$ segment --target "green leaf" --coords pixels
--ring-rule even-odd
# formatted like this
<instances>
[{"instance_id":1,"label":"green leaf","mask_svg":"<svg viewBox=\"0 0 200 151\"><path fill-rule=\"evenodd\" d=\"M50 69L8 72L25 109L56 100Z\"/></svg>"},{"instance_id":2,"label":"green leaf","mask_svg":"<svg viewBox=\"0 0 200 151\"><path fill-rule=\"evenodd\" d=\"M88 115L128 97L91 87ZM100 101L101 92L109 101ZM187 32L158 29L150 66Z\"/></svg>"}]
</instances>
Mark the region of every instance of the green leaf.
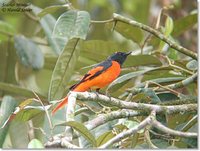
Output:
<instances>
[{"instance_id":1,"label":"green leaf","mask_svg":"<svg viewBox=\"0 0 200 151\"><path fill-rule=\"evenodd\" d=\"M50 100L54 99L58 99L62 97L63 93L65 92L65 88L71 77L71 75L73 72L76 62L78 58L80 49L77 49L77 46L79 39L72 39L71 41L70 39L62 52L59 57L57 61L53 72L49 89L49 94L48 99Z\"/></svg>"},{"instance_id":2,"label":"green leaf","mask_svg":"<svg viewBox=\"0 0 200 151\"><path fill-rule=\"evenodd\" d=\"M9 36L7 35L13 35L15 32L14 28L12 27L14 26L12 26L8 23L0 20L0 32L2 32L6 34L4 35L5 34L0 34L0 42L3 40L8 40Z\"/></svg>"},{"instance_id":3,"label":"green leaf","mask_svg":"<svg viewBox=\"0 0 200 151\"><path fill-rule=\"evenodd\" d=\"M44 148L44 146L40 140L36 139L33 139L29 142L28 147L29 148L33 149L40 148Z\"/></svg>"},{"instance_id":4,"label":"green leaf","mask_svg":"<svg viewBox=\"0 0 200 151\"><path fill-rule=\"evenodd\" d=\"M23 122L14 120L10 123L9 130L9 134L12 147L13 148L27 148L28 144L30 140L29 135L29 129L30 131L28 123ZM17 136L16 134L17 131Z\"/></svg>"},{"instance_id":5,"label":"green leaf","mask_svg":"<svg viewBox=\"0 0 200 151\"><path fill-rule=\"evenodd\" d=\"M42 17L46 15L47 14L55 12L60 9L64 8L68 8L70 6L67 4L63 5L55 5L44 8L41 12L37 14L37 16Z\"/></svg>"},{"instance_id":6,"label":"green leaf","mask_svg":"<svg viewBox=\"0 0 200 151\"><path fill-rule=\"evenodd\" d=\"M117 23L114 29L119 33L126 38L138 43L140 43L143 39L143 34L142 30L136 27L134 27L128 24L121 22L117 22ZM111 28L109 29L113 28L113 25L112 24L108 24L108 28Z\"/></svg>"},{"instance_id":7,"label":"green leaf","mask_svg":"<svg viewBox=\"0 0 200 151\"><path fill-rule=\"evenodd\" d=\"M186 78L184 77L165 77L167 78L163 77L164 78L161 78L150 79L148 80L156 83L167 83L180 81ZM141 82L138 86L137 84L137 87L145 87L145 83L146 84L144 81L142 84Z\"/></svg>"},{"instance_id":8,"label":"green leaf","mask_svg":"<svg viewBox=\"0 0 200 151\"><path fill-rule=\"evenodd\" d=\"M157 95L161 101L162 102L169 101L178 100L179 99L175 94L169 93L163 92L165 93L161 93L157 94Z\"/></svg>"},{"instance_id":9,"label":"green leaf","mask_svg":"<svg viewBox=\"0 0 200 151\"><path fill-rule=\"evenodd\" d=\"M15 117L15 120L20 121L24 121L22 122L28 121L38 115L42 113L44 113L45 110L44 109L42 106L26 106L26 107L18 112ZM44 107L47 109L48 109L51 107L49 106Z\"/></svg>"},{"instance_id":10,"label":"green leaf","mask_svg":"<svg viewBox=\"0 0 200 151\"><path fill-rule=\"evenodd\" d=\"M187 147L192 149L196 148L194 149L198 148L198 139L196 138L182 138L182 142L185 144L187 144Z\"/></svg>"},{"instance_id":11,"label":"green leaf","mask_svg":"<svg viewBox=\"0 0 200 151\"><path fill-rule=\"evenodd\" d=\"M67 41L73 38L77 38L86 39L87 33L89 29L90 20L90 16L89 13L85 11L69 10L61 15L58 19L54 28L53 33L53 38L62 39L63 39L66 41Z\"/></svg>"},{"instance_id":12,"label":"green leaf","mask_svg":"<svg viewBox=\"0 0 200 151\"><path fill-rule=\"evenodd\" d=\"M177 60L178 58L178 51L175 50L171 48L169 48L169 52L168 57L174 60Z\"/></svg>"},{"instance_id":13,"label":"green leaf","mask_svg":"<svg viewBox=\"0 0 200 151\"><path fill-rule=\"evenodd\" d=\"M112 131L107 131L109 132L106 132L101 135L97 138L97 147L102 145L111 139L115 136Z\"/></svg>"},{"instance_id":14,"label":"green leaf","mask_svg":"<svg viewBox=\"0 0 200 151\"><path fill-rule=\"evenodd\" d=\"M169 16L167 14L167 18L165 22L165 31L164 35L167 36L168 36L172 33L173 29L173 19Z\"/></svg>"},{"instance_id":15,"label":"green leaf","mask_svg":"<svg viewBox=\"0 0 200 151\"><path fill-rule=\"evenodd\" d=\"M117 51L130 49L127 46L114 41L95 40L86 40L88 41L84 41L80 42L81 53L80 54L81 56L92 60L96 62L102 62L100 61L104 60L113 53L115 53ZM97 56L99 57L96 57Z\"/></svg>"},{"instance_id":16,"label":"green leaf","mask_svg":"<svg viewBox=\"0 0 200 151\"><path fill-rule=\"evenodd\" d=\"M2 148L4 142L8 131L8 126L7 126L3 128L1 128L3 125L5 121L6 123L7 118L11 115L15 108L17 103L16 104L16 100L13 97L9 96L4 96L1 103L0 114L1 112L0 117L0 148Z\"/></svg>"},{"instance_id":17,"label":"green leaf","mask_svg":"<svg viewBox=\"0 0 200 151\"><path fill-rule=\"evenodd\" d=\"M62 39L58 40L53 38L52 35L53 30L56 22L56 20L53 16L48 14L48 15L45 16L40 20L39 21L44 31L47 38L48 42L52 48L53 50L56 54L60 54L65 44L65 41L61 40ZM37 15L40 11L41 13L42 9L33 5L30 6L30 7L35 15Z\"/></svg>"},{"instance_id":18,"label":"green leaf","mask_svg":"<svg viewBox=\"0 0 200 151\"><path fill-rule=\"evenodd\" d=\"M165 140L159 139L153 139L151 140L153 144L157 146L158 148L165 149L170 146L169 142Z\"/></svg>"},{"instance_id":19,"label":"green leaf","mask_svg":"<svg viewBox=\"0 0 200 151\"><path fill-rule=\"evenodd\" d=\"M95 147L97 146L96 140L95 138L91 133L82 123L75 121L68 121L70 122L66 122L56 125L57 126L69 126L73 128L77 131L85 138Z\"/></svg>"},{"instance_id":20,"label":"green leaf","mask_svg":"<svg viewBox=\"0 0 200 151\"><path fill-rule=\"evenodd\" d=\"M124 64L125 67L129 67L132 66L130 67L141 66L149 66L151 65L158 66L162 65L161 61L159 59L152 55L135 55L131 56L128 56L125 63Z\"/></svg>"},{"instance_id":21,"label":"green leaf","mask_svg":"<svg viewBox=\"0 0 200 151\"><path fill-rule=\"evenodd\" d=\"M20 96L31 97L35 97L35 96L32 91L18 86L16 85L6 83L0 82L0 90L2 90L11 94L14 94ZM39 97L43 98L47 98L46 97L40 94L39 95L38 93Z\"/></svg>"},{"instance_id":22,"label":"green leaf","mask_svg":"<svg viewBox=\"0 0 200 151\"><path fill-rule=\"evenodd\" d=\"M0 82L4 82L9 83L16 84L15 70L17 58L17 56L15 52L14 43L10 41L3 41L5 42L0 42L0 54L1 58L0 61ZM1 92L3 91L0 91L0 97L2 93ZM6 93L4 92L4 94L8 94Z\"/></svg>"},{"instance_id":23,"label":"green leaf","mask_svg":"<svg viewBox=\"0 0 200 151\"><path fill-rule=\"evenodd\" d=\"M192 60L186 64L186 66L189 70L193 70L194 71L198 69L198 62L196 60Z\"/></svg>"},{"instance_id":24,"label":"green leaf","mask_svg":"<svg viewBox=\"0 0 200 151\"><path fill-rule=\"evenodd\" d=\"M174 29L172 33L173 36L178 36L184 32L189 29L194 25L197 23L197 15L198 15L196 12L195 14L191 14L189 15L174 21Z\"/></svg>"},{"instance_id":25,"label":"green leaf","mask_svg":"<svg viewBox=\"0 0 200 151\"><path fill-rule=\"evenodd\" d=\"M158 67L160 68L155 68L155 69L150 71L146 73L145 74L142 80L142 82L145 81L153 79L161 78L180 77L180 75L175 74L177 73L172 72L172 68L170 67Z\"/></svg>"},{"instance_id":26,"label":"green leaf","mask_svg":"<svg viewBox=\"0 0 200 151\"><path fill-rule=\"evenodd\" d=\"M145 94L148 99L150 99L150 102L153 104L160 103L161 101L154 91L155 90L153 90L149 88L144 88L142 92Z\"/></svg>"},{"instance_id":27,"label":"green leaf","mask_svg":"<svg viewBox=\"0 0 200 151\"><path fill-rule=\"evenodd\" d=\"M140 71L133 72L126 74L125 74L121 76L115 80L110 84L109 85L107 89L108 92L112 87L122 83L135 77L143 74L146 72L150 71L148 70L142 70Z\"/></svg>"},{"instance_id":28,"label":"green leaf","mask_svg":"<svg viewBox=\"0 0 200 151\"><path fill-rule=\"evenodd\" d=\"M43 67L44 63L44 58L43 54L40 49L35 43L28 39L23 36L15 36L14 38L15 42L15 46L17 54L22 64L26 66L27 67L31 66L34 69L41 69Z\"/></svg>"},{"instance_id":29,"label":"green leaf","mask_svg":"<svg viewBox=\"0 0 200 151\"><path fill-rule=\"evenodd\" d=\"M129 129L136 127L140 124L140 123L136 121L127 120L122 124L124 125ZM140 129L142 130L137 131L137 133L143 133L144 131L144 129Z\"/></svg>"}]
</instances>

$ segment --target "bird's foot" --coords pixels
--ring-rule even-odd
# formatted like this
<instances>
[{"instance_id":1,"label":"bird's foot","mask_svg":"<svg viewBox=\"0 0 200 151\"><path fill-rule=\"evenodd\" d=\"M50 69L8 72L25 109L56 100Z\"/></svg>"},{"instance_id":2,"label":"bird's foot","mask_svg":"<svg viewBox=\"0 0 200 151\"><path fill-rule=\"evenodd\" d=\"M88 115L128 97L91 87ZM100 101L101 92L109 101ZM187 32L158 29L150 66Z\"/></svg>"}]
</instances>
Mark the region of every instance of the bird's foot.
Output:
<instances>
[{"instance_id":1,"label":"bird's foot","mask_svg":"<svg viewBox=\"0 0 200 151\"><path fill-rule=\"evenodd\" d=\"M97 87L96 92L100 94L105 95L104 93L100 91L100 88L98 88Z\"/></svg>"},{"instance_id":2,"label":"bird's foot","mask_svg":"<svg viewBox=\"0 0 200 151\"><path fill-rule=\"evenodd\" d=\"M102 110L96 113L97 114L106 114L111 112L112 111L110 107L105 106L99 103L102 107Z\"/></svg>"}]
</instances>

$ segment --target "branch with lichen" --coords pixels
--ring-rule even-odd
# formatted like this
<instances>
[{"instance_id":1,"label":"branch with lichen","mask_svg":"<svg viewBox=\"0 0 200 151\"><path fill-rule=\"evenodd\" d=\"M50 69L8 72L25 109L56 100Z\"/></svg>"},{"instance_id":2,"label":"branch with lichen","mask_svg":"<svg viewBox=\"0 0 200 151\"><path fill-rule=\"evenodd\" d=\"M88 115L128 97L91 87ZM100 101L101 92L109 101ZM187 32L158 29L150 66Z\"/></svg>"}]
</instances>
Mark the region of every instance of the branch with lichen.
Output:
<instances>
[{"instance_id":1,"label":"branch with lichen","mask_svg":"<svg viewBox=\"0 0 200 151\"><path fill-rule=\"evenodd\" d=\"M132 117L139 116L148 115L145 111L143 112L135 111L124 109L119 112L120 111L113 111L109 113L105 114L101 114L99 115L95 118L91 120L84 123L85 127L89 130L92 130L108 122L116 119ZM56 147L66 147L62 145L61 144L61 138L65 138L69 140L69 134L68 136L64 134L64 135L59 134L54 136L53 139L49 140L45 145L45 147L51 147L49 146ZM74 133L73 136L74 139L80 136L80 134L78 134Z\"/></svg>"},{"instance_id":2,"label":"branch with lichen","mask_svg":"<svg viewBox=\"0 0 200 151\"><path fill-rule=\"evenodd\" d=\"M198 136L197 133L189 132L183 132L171 129L165 126L161 123L156 120L155 119L152 123L152 127L153 126L163 132L170 135L183 137L192 138L196 138Z\"/></svg>"},{"instance_id":3,"label":"branch with lichen","mask_svg":"<svg viewBox=\"0 0 200 151\"><path fill-rule=\"evenodd\" d=\"M75 103L77 99L82 100L87 100L100 102L100 103L118 107L118 108L123 110L113 111L112 112L105 114L101 114L99 115L95 118L85 123L85 127L89 130L91 130L99 126L104 124L109 121L117 119L137 116L152 114L152 111L156 113L160 113L173 114L183 112L197 112L197 104L195 103L179 105L161 105L149 104L132 102L128 102L114 98L111 98L104 95L94 93L86 92L70 92L69 97L68 109L70 105L73 109L68 110L67 113L68 121L70 120L74 120L75 108ZM61 147L70 148L71 143L70 142L72 138L76 138L81 136L77 133L72 134L72 131L68 131L69 135L63 134L65 135L57 135L51 140L46 143L45 146L48 147L60 146ZM152 122L152 126L156 127L160 130L164 132L166 132L169 130L170 135L182 136L182 135L190 137L192 135L192 137L196 136L196 134L192 134L172 130L161 125L161 123L156 122ZM133 129L125 133L121 134L120 139L123 135L123 137L130 135L136 131L137 130L138 132L138 129ZM112 143L111 144L117 141L119 136L112 141L108 141ZM142 128L146 127L146 126L150 124L146 124L142 123ZM101 146L101 148L103 148L108 145L104 145L106 146ZM63 139L64 141L66 143L63 143ZM139 129L141 128L140 126ZM70 140L69 138L70 135Z\"/></svg>"},{"instance_id":4,"label":"branch with lichen","mask_svg":"<svg viewBox=\"0 0 200 151\"><path fill-rule=\"evenodd\" d=\"M111 97L99 94L87 92L71 92L75 98L83 101L85 100L96 101L106 105L113 106L117 107L121 109L127 109L140 110L148 112L154 110L158 113L162 113L173 114L183 112L197 112L197 104L195 103L193 103L185 105L175 105L165 106L153 104L140 103L134 102L128 102Z\"/></svg>"},{"instance_id":5,"label":"branch with lichen","mask_svg":"<svg viewBox=\"0 0 200 151\"><path fill-rule=\"evenodd\" d=\"M126 131L124 131L118 134L114 137L108 141L104 144L99 147L99 148L104 149L102 148L106 148L113 144L122 140L122 139L132 135L136 133L140 130L144 128L148 125L152 123L155 119L156 112L154 111L152 111L150 115L138 125L137 126Z\"/></svg>"},{"instance_id":6,"label":"branch with lichen","mask_svg":"<svg viewBox=\"0 0 200 151\"><path fill-rule=\"evenodd\" d=\"M186 55L191 57L192 58L197 60L197 53L193 52L193 51L183 47L177 44L173 41L168 38L160 32L157 30L156 30L151 27L138 22L125 17L119 14L114 13L113 16L113 17L115 21L119 21L125 23L139 28L148 32L152 34L166 43L172 48Z\"/></svg>"}]
</instances>

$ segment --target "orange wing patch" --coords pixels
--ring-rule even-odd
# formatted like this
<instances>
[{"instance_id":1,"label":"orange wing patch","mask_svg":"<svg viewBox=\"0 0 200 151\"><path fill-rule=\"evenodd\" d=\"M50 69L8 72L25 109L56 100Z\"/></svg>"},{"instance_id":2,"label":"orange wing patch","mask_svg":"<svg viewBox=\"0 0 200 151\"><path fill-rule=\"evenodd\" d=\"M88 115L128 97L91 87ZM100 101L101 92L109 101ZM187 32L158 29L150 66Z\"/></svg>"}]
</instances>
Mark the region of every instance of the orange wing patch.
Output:
<instances>
[{"instance_id":1,"label":"orange wing patch","mask_svg":"<svg viewBox=\"0 0 200 151\"><path fill-rule=\"evenodd\" d=\"M88 74L90 75L86 77L85 80L87 80L91 77L95 75L93 74L95 74L99 71L103 70L104 67L102 66L97 67L95 68L90 70L87 74Z\"/></svg>"}]
</instances>

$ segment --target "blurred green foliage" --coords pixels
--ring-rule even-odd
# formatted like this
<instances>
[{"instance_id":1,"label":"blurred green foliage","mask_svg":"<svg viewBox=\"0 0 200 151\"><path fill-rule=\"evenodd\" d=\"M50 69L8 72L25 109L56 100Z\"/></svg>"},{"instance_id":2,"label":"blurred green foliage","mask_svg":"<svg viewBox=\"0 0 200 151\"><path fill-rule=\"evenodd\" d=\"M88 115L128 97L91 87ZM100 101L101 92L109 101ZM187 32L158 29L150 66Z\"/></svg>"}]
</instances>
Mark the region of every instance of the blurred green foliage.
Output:
<instances>
[{"instance_id":1,"label":"blurred green foliage","mask_svg":"<svg viewBox=\"0 0 200 151\"><path fill-rule=\"evenodd\" d=\"M106 59L108 56L117 51L133 51L132 55L126 60L119 78L102 91L109 91L110 95L114 97L120 97L125 100L127 95L127 89L142 88L141 92L132 97L131 101L138 100L147 103L156 103L164 101L173 101L179 97L170 92L159 93L150 88L155 85L149 84L147 89L145 82L150 80L163 85L167 85L178 82L188 77L193 73L197 71L197 66L198 62L178 52L159 39L149 35L149 33L138 28L121 22L110 22L102 23L99 21L110 20L114 12L150 26L156 29L156 22L159 21L158 30L170 39L181 45L196 52L197 48L197 2L194 0L189 1L179 0L99 0L71 0L69 5L68 0L50 0L46 1L36 0L2 0L0 4L0 84L0 125L2 126L13 112L21 105L16 117L5 125L0 130L0 148L43 148L43 145L51 135L51 130L43 108L40 103L32 101L27 103L27 99L36 97L32 91L37 93L47 108L50 109L49 103L55 104L55 99L59 99L67 95L69 87L80 79L93 65ZM131 119L127 120L126 124L115 125L118 120L108 122L103 126L97 128L90 132L85 129L84 125L77 122L69 124L82 134L85 139L82 139L82 147L87 147L89 142L95 146L100 146L115 136L112 130L117 128L119 132L132 127L138 124L142 117L136 119ZM197 140L179 139L170 138L166 141L150 132L151 139L154 144L160 148L197 148ZM171 128L176 128L188 124L194 115L189 113L172 116L161 117L163 122ZM123 148L149 148L148 144L142 139L144 134L141 132L124 141L120 144L116 144L112 147ZM177 90L181 94L197 97L197 83L193 82L187 86ZM30 12L11 12L8 8L19 7L7 5L16 3L23 4L27 4L32 11ZM64 108L51 118L54 125L62 123L66 120ZM76 119L80 122L84 122L97 116L89 110L76 116ZM94 102L86 102L95 111L103 109L100 105ZM57 126L53 130L53 135L64 132L64 128ZM156 20L161 9L171 5L175 6L173 8L163 9L160 20ZM196 120L187 131L196 132L197 128L195 128ZM172 63L179 67L169 66L166 56L170 59Z\"/></svg>"}]
</instances>

